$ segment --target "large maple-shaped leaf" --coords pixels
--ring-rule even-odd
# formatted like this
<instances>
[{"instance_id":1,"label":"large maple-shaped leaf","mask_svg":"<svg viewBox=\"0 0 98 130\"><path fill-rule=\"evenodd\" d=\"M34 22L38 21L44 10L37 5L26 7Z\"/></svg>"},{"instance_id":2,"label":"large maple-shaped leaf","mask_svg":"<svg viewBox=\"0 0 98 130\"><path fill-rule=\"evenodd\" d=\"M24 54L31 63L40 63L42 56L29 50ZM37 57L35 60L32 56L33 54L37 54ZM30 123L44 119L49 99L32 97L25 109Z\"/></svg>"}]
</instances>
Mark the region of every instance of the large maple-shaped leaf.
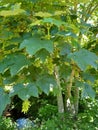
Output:
<instances>
[{"instance_id":1,"label":"large maple-shaped leaf","mask_svg":"<svg viewBox=\"0 0 98 130\"><path fill-rule=\"evenodd\" d=\"M31 96L38 97L38 89L34 83L30 83L26 85L20 84L18 84L14 86L12 92L11 90L10 95L11 97L15 95L18 95L20 99L21 98L23 100L29 99Z\"/></svg>"},{"instance_id":2,"label":"large maple-shaped leaf","mask_svg":"<svg viewBox=\"0 0 98 130\"><path fill-rule=\"evenodd\" d=\"M2 113L8 104L10 104L11 100L10 102L10 98L8 94L7 95L1 87L0 89L0 115L1 117Z\"/></svg>"},{"instance_id":3,"label":"large maple-shaped leaf","mask_svg":"<svg viewBox=\"0 0 98 130\"><path fill-rule=\"evenodd\" d=\"M70 58L74 60L81 70L84 70L82 71L87 70L85 69L89 66L91 66L96 69L97 69L98 63L97 65L98 57L96 54L85 49L82 49L78 51L70 54L69 53L68 58Z\"/></svg>"},{"instance_id":4,"label":"large maple-shaped leaf","mask_svg":"<svg viewBox=\"0 0 98 130\"><path fill-rule=\"evenodd\" d=\"M95 98L95 92L91 86L89 84L85 83L84 84L83 89L81 94L82 96L82 98L91 97L91 98Z\"/></svg>"},{"instance_id":5,"label":"large maple-shaped leaf","mask_svg":"<svg viewBox=\"0 0 98 130\"><path fill-rule=\"evenodd\" d=\"M38 78L37 83L37 84L42 91L47 94L49 94L51 88L55 87L56 86L56 82L53 76L48 75L46 74L47 75L42 75L42 76Z\"/></svg>"},{"instance_id":6,"label":"large maple-shaped leaf","mask_svg":"<svg viewBox=\"0 0 98 130\"><path fill-rule=\"evenodd\" d=\"M50 53L54 52L53 51L53 42L50 40L43 40L37 37L38 38L34 37L23 41L20 46L20 49L25 48L27 49L25 50L29 53L27 54L33 55L40 50L44 48L45 49Z\"/></svg>"},{"instance_id":7,"label":"large maple-shaped leaf","mask_svg":"<svg viewBox=\"0 0 98 130\"><path fill-rule=\"evenodd\" d=\"M12 76L18 73L20 70L28 65L29 65L30 61L24 56L26 55L20 54L11 54L9 55L3 59L0 63L0 73L4 73L6 70L10 69L11 74Z\"/></svg>"}]
</instances>

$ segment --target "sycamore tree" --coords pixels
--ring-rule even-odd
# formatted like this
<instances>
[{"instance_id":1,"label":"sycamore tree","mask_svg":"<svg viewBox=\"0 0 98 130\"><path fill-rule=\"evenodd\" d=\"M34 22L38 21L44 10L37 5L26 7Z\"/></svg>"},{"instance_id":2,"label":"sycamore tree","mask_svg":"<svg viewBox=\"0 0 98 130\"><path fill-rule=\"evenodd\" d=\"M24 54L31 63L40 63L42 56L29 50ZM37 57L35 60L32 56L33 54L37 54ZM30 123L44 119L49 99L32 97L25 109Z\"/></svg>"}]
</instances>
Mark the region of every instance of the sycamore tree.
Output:
<instances>
[{"instance_id":1,"label":"sycamore tree","mask_svg":"<svg viewBox=\"0 0 98 130\"><path fill-rule=\"evenodd\" d=\"M98 84L98 0L48 0L8 0L0 0L0 116L2 114L8 104L10 104L14 96L18 95L19 98L23 100L22 111L27 112L30 105L29 97L33 96L37 98L43 92L48 95L51 91L55 94L57 98L58 112L60 113L69 112L75 116L78 112L79 98L89 98L87 97L95 98L96 93Z\"/></svg>"}]
</instances>

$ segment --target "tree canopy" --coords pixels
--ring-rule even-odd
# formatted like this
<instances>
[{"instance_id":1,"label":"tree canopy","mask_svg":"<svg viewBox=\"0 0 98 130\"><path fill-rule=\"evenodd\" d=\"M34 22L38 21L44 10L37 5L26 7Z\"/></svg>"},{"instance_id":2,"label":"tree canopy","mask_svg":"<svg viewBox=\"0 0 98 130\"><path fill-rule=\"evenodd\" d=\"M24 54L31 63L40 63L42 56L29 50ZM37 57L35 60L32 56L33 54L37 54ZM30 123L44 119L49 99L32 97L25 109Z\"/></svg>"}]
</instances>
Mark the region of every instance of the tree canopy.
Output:
<instances>
[{"instance_id":1,"label":"tree canopy","mask_svg":"<svg viewBox=\"0 0 98 130\"><path fill-rule=\"evenodd\" d=\"M43 92L48 95L52 91L56 96L57 94L58 110L60 113L64 112L64 106L66 106L68 110L74 106L75 113L79 112L78 111L78 104L80 93L82 98L89 98L87 97L95 98L97 90L98 82L98 0L49 0L8 0L0 0L0 116L8 104L10 104L13 96L18 95L20 99L22 99L24 105L26 102L25 109L23 106L23 111L26 112L29 107L29 98L32 96L37 97ZM65 104L62 98L62 93L66 94L65 95ZM70 105L67 104L70 99ZM73 91L74 97L72 94Z\"/></svg>"}]
</instances>

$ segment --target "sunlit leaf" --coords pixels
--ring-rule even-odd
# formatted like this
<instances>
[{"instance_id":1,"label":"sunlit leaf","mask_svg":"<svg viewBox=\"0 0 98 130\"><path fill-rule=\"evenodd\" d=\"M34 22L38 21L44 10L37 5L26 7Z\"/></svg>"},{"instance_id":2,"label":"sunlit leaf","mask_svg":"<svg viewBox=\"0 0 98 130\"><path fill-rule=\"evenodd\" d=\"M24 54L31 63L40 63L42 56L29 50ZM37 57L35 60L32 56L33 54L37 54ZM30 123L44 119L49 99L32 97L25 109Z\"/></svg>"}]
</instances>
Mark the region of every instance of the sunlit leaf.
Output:
<instances>
[{"instance_id":1,"label":"sunlit leaf","mask_svg":"<svg viewBox=\"0 0 98 130\"><path fill-rule=\"evenodd\" d=\"M66 11L57 11L59 10L55 11L56 12L52 15L57 15L58 16L59 15L66 14Z\"/></svg>"},{"instance_id":2,"label":"sunlit leaf","mask_svg":"<svg viewBox=\"0 0 98 130\"><path fill-rule=\"evenodd\" d=\"M8 17L9 16L17 15L23 13L24 13L26 12L22 9L20 9L20 3L16 3L16 4L12 6L11 10L4 10L0 11L0 16Z\"/></svg>"},{"instance_id":3,"label":"sunlit leaf","mask_svg":"<svg viewBox=\"0 0 98 130\"><path fill-rule=\"evenodd\" d=\"M41 24L42 20L36 20L30 24L30 28L32 26Z\"/></svg>"},{"instance_id":4,"label":"sunlit leaf","mask_svg":"<svg viewBox=\"0 0 98 130\"><path fill-rule=\"evenodd\" d=\"M51 17L53 15L47 12L39 12L34 14L36 15L34 16L45 17Z\"/></svg>"}]
</instances>

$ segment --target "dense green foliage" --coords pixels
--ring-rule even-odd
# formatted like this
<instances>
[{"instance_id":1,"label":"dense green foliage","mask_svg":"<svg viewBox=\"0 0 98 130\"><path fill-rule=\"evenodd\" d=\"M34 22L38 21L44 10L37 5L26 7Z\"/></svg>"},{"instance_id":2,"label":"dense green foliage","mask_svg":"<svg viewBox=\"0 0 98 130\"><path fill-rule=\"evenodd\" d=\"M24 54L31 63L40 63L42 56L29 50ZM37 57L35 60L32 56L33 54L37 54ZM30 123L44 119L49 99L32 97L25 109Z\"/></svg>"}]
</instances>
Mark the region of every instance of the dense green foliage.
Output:
<instances>
[{"instance_id":1,"label":"dense green foliage","mask_svg":"<svg viewBox=\"0 0 98 130\"><path fill-rule=\"evenodd\" d=\"M17 129L16 124L17 123L11 122L13 121L9 118L4 118L6 117L1 118L0 116L0 129L3 130L17 130L16 127Z\"/></svg>"},{"instance_id":2,"label":"dense green foliage","mask_svg":"<svg viewBox=\"0 0 98 130\"><path fill-rule=\"evenodd\" d=\"M78 116L78 112L81 113L80 106L81 102L89 102L90 106L89 111L86 111L87 103L85 106L84 111L85 115L80 116L74 126L69 123L67 127L66 117L65 120L66 124L62 123L66 126L59 126L66 129L70 124L73 130L75 127L81 129L90 129L90 124L89 126L90 119L84 127L85 122L82 120L88 120L88 118L95 118L93 122L94 126L98 127L96 123L96 118L98 118L98 113L94 110L98 107L96 102L98 91L98 25L98 0L68 0L47 0L8 0L0 0L0 116L7 111L7 107L15 108L15 104L14 99L16 95L20 98L21 102L21 110L23 113L27 113L31 115L33 107L34 106L38 105L35 114L37 116L43 121L47 120L46 124L43 128L54 126L53 130L59 127L55 121L60 122L60 117L56 118L57 108L59 113L70 113L72 117L68 121ZM49 102L44 103L45 108L42 105L43 102L40 97L45 94L48 95L52 94L53 99ZM77 124L82 122L84 123L81 127ZM46 100L46 97L43 96L43 100ZM54 100L54 104L52 100Z\"/></svg>"}]
</instances>

